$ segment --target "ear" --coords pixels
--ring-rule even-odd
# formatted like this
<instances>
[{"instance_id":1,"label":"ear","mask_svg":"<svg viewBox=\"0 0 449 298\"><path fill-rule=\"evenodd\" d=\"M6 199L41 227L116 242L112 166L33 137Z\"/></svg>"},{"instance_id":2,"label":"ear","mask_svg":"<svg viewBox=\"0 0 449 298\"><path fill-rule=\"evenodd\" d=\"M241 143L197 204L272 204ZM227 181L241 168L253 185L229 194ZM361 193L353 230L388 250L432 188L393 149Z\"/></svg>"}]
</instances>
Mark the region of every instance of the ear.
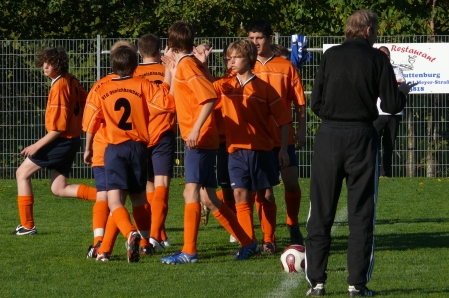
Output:
<instances>
[{"instance_id":1,"label":"ear","mask_svg":"<svg viewBox=\"0 0 449 298\"><path fill-rule=\"evenodd\" d=\"M371 27L367 27L365 31L365 37L369 37L371 34Z\"/></svg>"}]
</instances>

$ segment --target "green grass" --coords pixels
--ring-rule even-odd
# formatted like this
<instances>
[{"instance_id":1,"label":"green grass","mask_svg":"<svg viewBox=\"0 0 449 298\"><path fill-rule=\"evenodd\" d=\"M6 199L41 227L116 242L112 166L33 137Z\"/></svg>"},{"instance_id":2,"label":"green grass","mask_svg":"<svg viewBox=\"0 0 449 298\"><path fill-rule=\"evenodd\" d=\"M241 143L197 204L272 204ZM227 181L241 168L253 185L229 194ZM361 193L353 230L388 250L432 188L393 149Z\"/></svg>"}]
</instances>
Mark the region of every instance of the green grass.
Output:
<instances>
[{"instance_id":1,"label":"green grass","mask_svg":"<svg viewBox=\"0 0 449 298\"><path fill-rule=\"evenodd\" d=\"M118 239L111 262L103 263L84 257L92 241L91 216L93 203L74 199L62 199L54 197L50 192L48 180L34 180L35 204L34 215L39 234L34 236L15 237L8 235L19 223L15 180L0 180L2 211L0 218L0 297L121 297L138 295L152 297L303 297L308 287L303 274L287 274L282 271L279 264L279 254L272 256L267 255L241 262L233 262L228 253L237 250L237 245L228 242L229 236L212 216L207 227L201 226L198 241L199 263L195 264L173 266L159 263L159 257L180 249L183 241L183 179L174 179L171 185L168 217L166 224L172 245L165 253L143 258L136 264L127 264L123 236ZM368 286L384 297L449 297L449 252L449 206L448 195L449 179L404 178L380 179L376 232L376 259L373 277ZM333 240L328 267L327 295L346 298L347 284L346 256L348 228L345 213L346 201L344 192L340 201L333 233ZM277 234L279 250L288 245L288 233L285 227L285 206L282 199L283 186L277 186L275 190L278 203L278 219ZM303 233L309 205L309 179L300 179L303 195L300 219ZM93 185L91 180L71 180L72 184L82 182ZM257 226L257 237L261 238L261 229Z\"/></svg>"}]
</instances>

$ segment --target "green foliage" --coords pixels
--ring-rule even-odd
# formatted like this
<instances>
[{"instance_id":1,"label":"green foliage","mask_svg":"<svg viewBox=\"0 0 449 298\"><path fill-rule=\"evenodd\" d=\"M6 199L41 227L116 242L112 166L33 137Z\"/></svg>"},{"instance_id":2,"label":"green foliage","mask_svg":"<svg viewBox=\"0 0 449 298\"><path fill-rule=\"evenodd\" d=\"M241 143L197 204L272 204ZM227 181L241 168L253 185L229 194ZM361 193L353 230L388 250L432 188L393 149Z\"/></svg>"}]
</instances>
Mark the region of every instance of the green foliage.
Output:
<instances>
[{"instance_id":1,"label":"green foliage","mask_svg":"<svg viewBox=\"0 0 449 298\"><path fill-rule=\"evenodd\" d=\"M282 35L288 35L299 32L309 35L337 36L343 35L345 22L354 11L361 9L372 9L380 16L380 35L425 35L431 33L430 20L434 17L435 27L435 34L449 34L449 22L447 16L449 9L449 1L436 1L436 7L432 11L432 2L427 0L390 1L342 0L312 1L314 0L294 1L281 0L251 1L197 0L193 1L177 0L144 1L108 0L81 0L77 1L63 0L3 0L0 5L3 16L0 20L0 39L86 38L92 38L98 35L117 38L136 37L149 32L165 37L169 26L177 20L183 20L191 23L195 27L197 36L246 36L245 29L249 22L256 19L269 19L274 29Z\"/></svg>"}]
</instances>

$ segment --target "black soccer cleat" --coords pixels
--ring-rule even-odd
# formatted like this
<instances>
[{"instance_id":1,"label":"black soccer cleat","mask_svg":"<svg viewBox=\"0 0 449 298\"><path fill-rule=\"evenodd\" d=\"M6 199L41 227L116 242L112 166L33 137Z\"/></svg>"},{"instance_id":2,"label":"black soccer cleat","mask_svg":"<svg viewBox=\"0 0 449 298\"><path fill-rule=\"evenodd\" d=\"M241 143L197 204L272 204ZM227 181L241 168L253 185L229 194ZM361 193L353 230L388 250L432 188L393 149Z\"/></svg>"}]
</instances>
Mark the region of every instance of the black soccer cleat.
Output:
<instances>
[{"instance_id":1,"label":"black soccer cleat","mask_svg":"<svg viewBox=\"0 0 449 298\"><path fill-rule=\"evenodd\" d=\"M323 296L325 295L325 291L324 284L320 283L317 283L315 287L310 288L306 293L306 296Z\"/></svg>"},{"instance_id":2,"label":"black soccer cleat","mask_svg":"<svg viewBox=\"0 0 449 298\"><path fill-rule=\"evenodd\" d=\"M370 290L365 286L364 286L359 289L358 289L354 286L349 286L348 291L349 298L350 297L372 297L376 295L377 293L371 290Z\"/></svg>"},{"instance_id":3,"label":"black soccer cleat","mask_svg":"<svg viewBox=\"0 0 449 298\"><path fill-rule=\"evenodd\" d=\"M19 224L15 230L9 234L18 236L29 235L33 235L37 234L37 230L35 226L33 228L29 229Z\"/></svg>"}]
</instances>

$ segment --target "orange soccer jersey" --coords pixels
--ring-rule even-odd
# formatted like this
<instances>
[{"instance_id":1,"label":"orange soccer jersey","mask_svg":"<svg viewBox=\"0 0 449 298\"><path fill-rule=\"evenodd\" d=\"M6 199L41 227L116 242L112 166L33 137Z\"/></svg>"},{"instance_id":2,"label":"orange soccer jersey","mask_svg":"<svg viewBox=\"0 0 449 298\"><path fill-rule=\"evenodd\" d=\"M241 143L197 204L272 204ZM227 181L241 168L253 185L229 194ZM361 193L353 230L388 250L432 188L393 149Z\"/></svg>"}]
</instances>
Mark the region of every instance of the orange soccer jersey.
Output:
<instances>
[{"instance_id":1,"label":"orange soccer jersey","mask_svg":"<svg viewBox=\"0 0 449 298\"><path fill-rule=\"evenodd\" d=\"M172 113L159 114L161 115L154 116L150 114L149 130L150 138L149 147L153 146L158 143L163 133L171 129L176 134L176 115ZM139 64L135 71L134 76L138 76L144 78L157 84L161 84L164 82L165 70L165 66L155 62L149 63L143 63Z\"/></svg>"},{"instance_id":2,"label":"orange soccer jersey","mask_svg":"<svg viewBox=\"0 0 449 298\"><path fill-rule=\"evenodd\" d=\"M106 141L110 144L119 144L130 140L148 143L149 139L148 132L149 114L156 115L169 112L174 113L174 103L173 99L169 93L169 86L165 83L159 86L148 81L142 78L125 77L123 78L114 78L109 82L102 84L93 96L92 100L86 107L86 118L88 119L83 128L86 132L92 133L96 133L100 126L102 118L106 123Z\"/></svg>"},{"instance_id":3,"label":"orange soccer jersey","mask_svg":"<svg viewBox=\"0 0 449 298\"><path fill-rule=\"evenodd\" d=\"M92 165L93 167L98 166L104 166L104 152L107 145L105 125L104 121L102 121L99 128L94 137L93 142L93 148ZM93 99L94 95L103 84L109 82L113 78L119 77L115 73L110 73L105 76L95 83L92 87L87 97L86 104L88 105ZM86 117L83 117L83 130L86 130L88 124L90 120Z\"/></svg>"},{"instance_id":4,"label":"orange soccer jersey","mask_svg":"<svg viewBox=\"0 0 449 298\"><path fill-rule=\"evenodd\" d=\"M273 56L263 63L258 60L254 68L253 73L266 82L273 86L283 100L287 108L291 111L292 103L296 106L305 105L306 101L299 73L291 62L281 57L277 57ZM271 125L274 141L274 146L277 147L281 146L281 137L279 129L277 129L276 125L273 121ZM294 135L293 124L290 125L288 143L289 145L294 144Z\"/></svg>"},{"instance_id":5,"label":"orange soccer jersey","mask_svg":"<svg viewBox=\"0 0 449 298\"><path fill-rule=\"evenodd\" d=\"M273 142L270 129L270 122L274 122L278 127L292 122L291 114L274 88L254 75L243 87L237 77L227 80L221 80L214 83L218 96L219 102L217 107L222 109L224 117L226 132L226 140L228 152L231 153L240 149L270 151L273 147Z\"/></svg>"},{"instance_id":6,"label":"orange soccer jersey","mask_svg":"<svg viewBox=\"0 0 449 298\"><path fill-rule=\"evenodd\" d=\"M190 133L198 117L204 103L218 97L212 84L206 77L204 73L205 71L203 67L198 60L189 54L182 57L178 63L176 74L174 80L174 96L175 100L179 126L184 141ZM214 113L211 113L203 125L200 131L200 135L198 139L198 148L205 149L217 149L219 144L217 128L215 122Z\"/></svg>"},{"instance_id":7,"label":"orange soccer jersey","mask_svg":"<svg viewBox=\"0 0 449 298\"><path fill-rule=\"evenodd\" d=\"M76 77L71 74L67 73L56 78L52 83L48 99L45 118L45 125L47 132L52 131L62 131L60 137L69 139L78 137L81 133L83 112L86 101L87 93Z\"/></svg>"}]
</instances>

